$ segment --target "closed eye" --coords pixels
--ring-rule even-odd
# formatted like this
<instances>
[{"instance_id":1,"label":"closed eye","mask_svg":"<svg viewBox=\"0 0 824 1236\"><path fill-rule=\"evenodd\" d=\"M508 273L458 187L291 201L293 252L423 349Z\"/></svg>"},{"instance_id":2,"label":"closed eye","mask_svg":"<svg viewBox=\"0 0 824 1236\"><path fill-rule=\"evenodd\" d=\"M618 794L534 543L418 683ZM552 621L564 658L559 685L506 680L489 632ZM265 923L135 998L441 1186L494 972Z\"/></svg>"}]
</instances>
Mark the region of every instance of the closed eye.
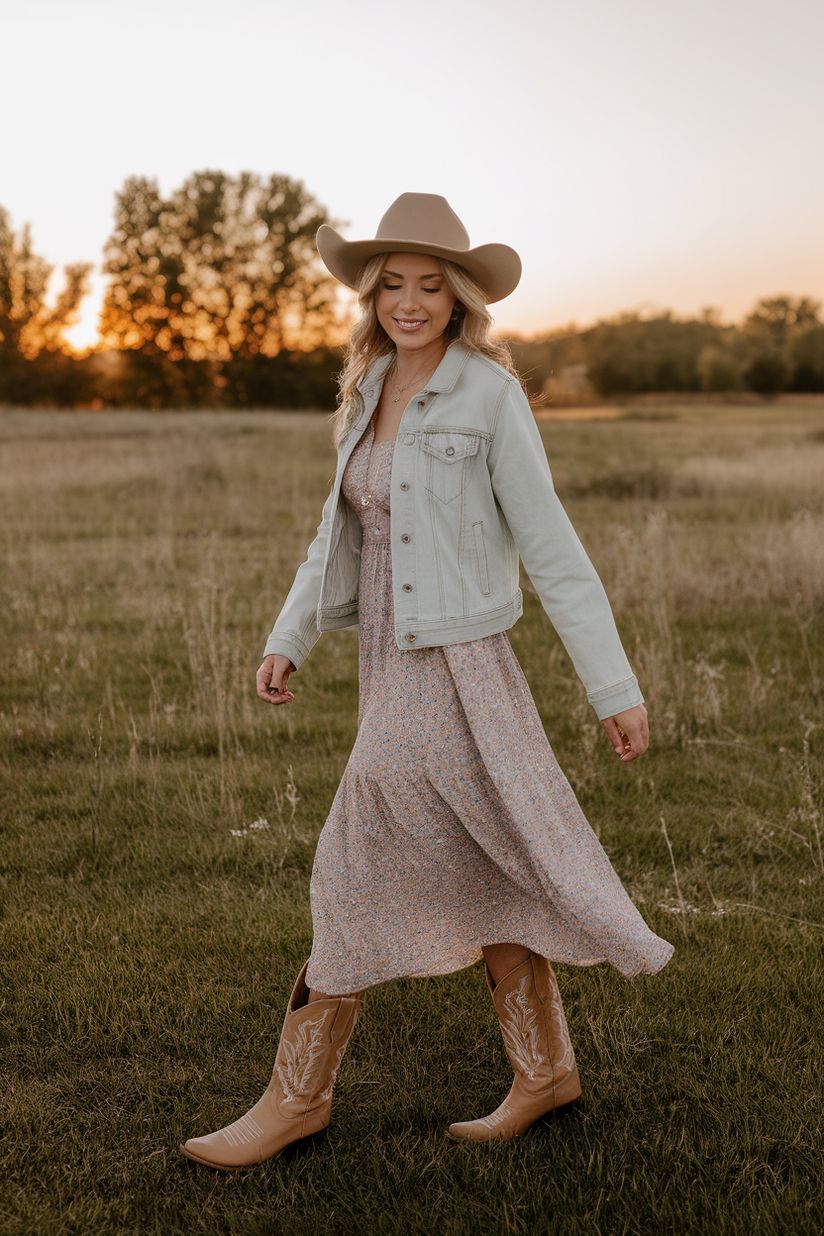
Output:
<instances>
[{"instance_id":1,"label":"closed eye","mask_svg":"<svg viewBox=\"0 0 824 1236\"><path fill-rule=\"evenodd\" d=\"M395 285L384 283L383 286L385 290L392 290L390 291L400 290L401 285ZM433 288L422 288L421 291L431 294L437 294L441 289L437 287Z\"/></svg>"}]
</instances>

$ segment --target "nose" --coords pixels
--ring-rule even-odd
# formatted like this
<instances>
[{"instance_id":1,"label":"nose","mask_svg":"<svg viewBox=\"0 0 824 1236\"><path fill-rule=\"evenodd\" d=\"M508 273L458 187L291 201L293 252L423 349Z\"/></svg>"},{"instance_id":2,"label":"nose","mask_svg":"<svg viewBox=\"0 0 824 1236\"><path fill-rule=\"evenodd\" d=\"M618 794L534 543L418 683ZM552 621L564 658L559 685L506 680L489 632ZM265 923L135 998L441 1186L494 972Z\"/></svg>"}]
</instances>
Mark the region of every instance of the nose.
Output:
<instances>
[{"instance_id":1,"label":"nose","mask_svg":"<svg viewBox=\"0 0 824 1236\"><path fill-rule=\"evenodd\" d=\"M419 300L417 284L413 283L409 283L402 286L399 308L404 312L410 312L419 306Z\"/></svg>"}]
</instances>

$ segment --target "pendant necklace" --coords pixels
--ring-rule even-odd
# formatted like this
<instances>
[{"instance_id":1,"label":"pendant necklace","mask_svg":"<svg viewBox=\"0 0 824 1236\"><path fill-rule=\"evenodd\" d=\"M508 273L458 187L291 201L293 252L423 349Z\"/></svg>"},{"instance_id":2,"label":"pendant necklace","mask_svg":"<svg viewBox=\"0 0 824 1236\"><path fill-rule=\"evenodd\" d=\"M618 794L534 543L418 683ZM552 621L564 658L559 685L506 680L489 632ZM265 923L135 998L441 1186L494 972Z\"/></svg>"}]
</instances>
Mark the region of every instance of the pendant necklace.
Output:
<instances>
[{"instance_id":1,"label":"pendant necklace","mask_svg":"<svg viewBox=\"0 0 824 1236\"><path fill-rule=\"evenodd\" d=\"M422 371L415 375L411 381L402 387L398 386L397 383L393 383L397 393L393 401L395 404L400 401L401 395L424 376L429 377L437 365Z\"/></svg>"},{"instance_id":2,"label":"pendant necklace","mask_svg":"<svg viewBox=\"0 0 824 1236\"><path fill-rule=\"evenodd\" d=\"M372 441L370 445L365 481L365 489L359 500L361 507L365 509L373 505L374 501L370 486L370 475L372 467L374 445L374 425L371 430ZM377 524L373 529L375 532L379 531Z\"/></svg>"}]
</instances>

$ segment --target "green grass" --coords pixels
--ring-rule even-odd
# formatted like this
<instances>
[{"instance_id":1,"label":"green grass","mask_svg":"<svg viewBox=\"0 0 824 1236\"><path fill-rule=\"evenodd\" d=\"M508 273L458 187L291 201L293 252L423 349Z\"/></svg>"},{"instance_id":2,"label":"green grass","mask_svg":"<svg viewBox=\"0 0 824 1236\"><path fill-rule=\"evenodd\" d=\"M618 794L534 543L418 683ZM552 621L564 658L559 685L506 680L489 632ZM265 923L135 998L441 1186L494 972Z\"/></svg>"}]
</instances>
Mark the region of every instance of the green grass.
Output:
<instances>
[{"instance_id":1,"label":"green grass","mask_svg":"<svg viewBox=\"0 0 824 1236\"><path fill-rule=\"evenodd\" d=\"M352 634L326 635L294 682L296 704L268 710L254 697L253 680L263 642L316 524L333 463L325 417L294 414L0 414L0 813L2 1120L0 1127L0 1233L78 1233L396 1234L557 1234L561 1236L820 1233L824 1225L821 1193L824 888L822 789L824 782L824 407L667 408L668 418L541 424L558 485L614 600L619 624L649 700L654 744L645 759L620 767L533 595L512 636L554 747L614 864L653 929L676 943L675 958L659 976L628 982L607 968L558 968L586 1098L576 1115L544 1121L521 1142L483 1147L448 1143L446 1124L489 1112L508 1090L509 1073L480 967L443 978L398 981L370 992L342 1069L328 1136L262 1167L224 1177L183 1160L176 1144L239 1116L267 1084L289 988L312 943L308 889L314 845L355 735L357 646ZM270 828L232 836L262 815Z\"/></svg>"}]
</instances>

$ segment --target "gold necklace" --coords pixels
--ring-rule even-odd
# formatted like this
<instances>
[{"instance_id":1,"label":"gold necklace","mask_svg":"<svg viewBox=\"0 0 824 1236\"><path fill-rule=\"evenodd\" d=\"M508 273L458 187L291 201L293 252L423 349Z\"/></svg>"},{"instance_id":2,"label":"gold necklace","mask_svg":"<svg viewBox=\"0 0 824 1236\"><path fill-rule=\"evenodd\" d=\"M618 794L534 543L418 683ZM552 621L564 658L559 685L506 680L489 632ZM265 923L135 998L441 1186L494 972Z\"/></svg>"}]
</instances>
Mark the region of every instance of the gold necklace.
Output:
<instances>
[{"instance_id":1,"label":"gold necklace","mask_svg":"<svg viewBox=\"0 0 824 1236\"><path fill-rule=\"evenodd\" d=\"M373 454L375 446L375 434L374 425L370 421L371 440L367 465L364 491L359 500L360 506L365 509L373 505L374 499L370 487L370 476L373 460ZM382 445L389 440L385 440L377 445Z\"/></svg>"},{"instance_id":2,"label":"gold necklace","mask_svg":"<svg viewBox=\"0 0 824 1236\"><path fill-rule=\"evenodd\" d=\"M437 364L422 371L415 375L411 381L402 387L398 386L396 382L392 382L397 393L393 401L395 403L399 402L402 394L421 379L424 375L428 377L432 374L437 366Z\"/></svg>"}]
</instances>

